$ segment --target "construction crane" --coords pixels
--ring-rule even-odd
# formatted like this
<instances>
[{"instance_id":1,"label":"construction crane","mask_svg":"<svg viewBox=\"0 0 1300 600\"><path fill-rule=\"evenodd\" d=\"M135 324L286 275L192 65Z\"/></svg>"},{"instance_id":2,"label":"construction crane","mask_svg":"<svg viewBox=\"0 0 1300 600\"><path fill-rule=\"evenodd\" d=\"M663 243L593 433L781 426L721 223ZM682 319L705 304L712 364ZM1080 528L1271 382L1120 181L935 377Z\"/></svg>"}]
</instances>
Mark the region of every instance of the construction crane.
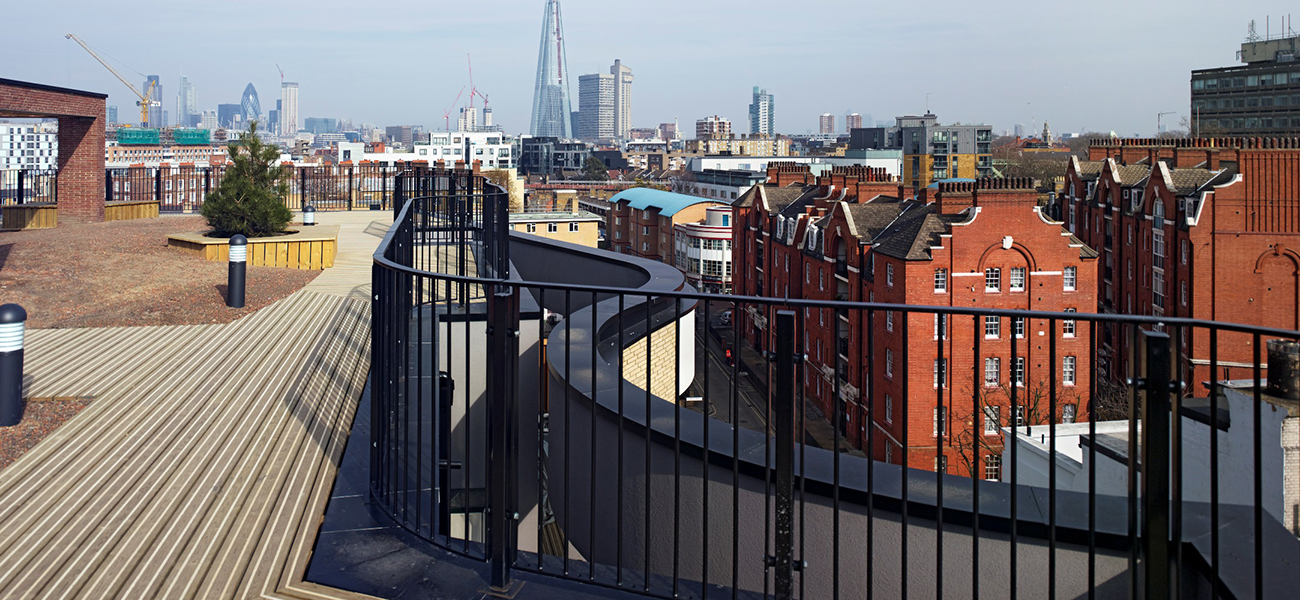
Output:
<instances>
[{"instance_id":1,"label":"construction crane","mask_svg":"<svg viewBox=\"0 0 1300 600\"><path fill-rule=\"evenodd\" d=\"M141 111L141 127L147 127L149 120L149 108L154 107L161 107L161 102L149 98L152 94L156 82L150 80L149 87L144 94L138 90L88 46L85 42L73 34L66 34L65 38L70 39L76 42L132 91L139 99L137 103Z\"/></svg>"},{"instance_id":2,"label":"construction crane","mask_svg":"<svg viewBox=\"0 0 1300 600\"><path fill-rule=\"evenodd\" d=\"M450 106L444 111L444 115L446 131L450 133L449 122L449 117L452 111L455 107L460 98L463 94L465 87L463 86L456 98Z\"/></svg>"}]
</instances>

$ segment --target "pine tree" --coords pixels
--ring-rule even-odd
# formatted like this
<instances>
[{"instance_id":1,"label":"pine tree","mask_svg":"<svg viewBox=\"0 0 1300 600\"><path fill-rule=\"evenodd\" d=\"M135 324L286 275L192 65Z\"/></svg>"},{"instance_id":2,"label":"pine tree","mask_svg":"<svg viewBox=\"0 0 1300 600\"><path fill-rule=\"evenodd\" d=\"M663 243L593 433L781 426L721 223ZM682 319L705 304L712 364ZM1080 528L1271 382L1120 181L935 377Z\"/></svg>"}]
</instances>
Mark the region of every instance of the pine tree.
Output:
<instances>
[{"instance_id":1,"label":"pine tree","mask_svg":"<svg viewBox=\"0 0 1300 600\"><path fill-rule=\"evenodd\" d=\"M264 144L257 134L257 123L253 122L247 135L237 142L230 144L228 149L232 164L227 167L218 187L207 196L200 212L207 220L215 236L228 237L238 233L250 237L266 236L283 232L293 215L283 201L289 188L287 182L289 175L284 167L278 165L279 151L276 147Z\"/></svg>"}]
</instances>

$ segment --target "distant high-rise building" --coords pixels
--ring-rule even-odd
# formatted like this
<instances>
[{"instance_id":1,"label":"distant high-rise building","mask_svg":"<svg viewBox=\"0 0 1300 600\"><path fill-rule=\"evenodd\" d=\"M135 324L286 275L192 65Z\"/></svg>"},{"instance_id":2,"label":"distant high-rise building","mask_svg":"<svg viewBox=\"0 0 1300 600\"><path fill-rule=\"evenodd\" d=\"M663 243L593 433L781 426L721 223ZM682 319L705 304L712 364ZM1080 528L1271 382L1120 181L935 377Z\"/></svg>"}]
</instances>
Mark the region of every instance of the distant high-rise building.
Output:
<instances>
[{"instance_id":1,"label":"distant high-rise building","mask_svg":"<svg viewBox=\"0 0 1300 600\"><path fill-rule=\"evenodd\" d=\"M679 139L679 135L677 123L661 123L658 128L660 139L667 141Z\"/></svg>"},{"instance_id":2,"label":"distant high-rise building","mask_svg":"<svg viewBox=\"0 0 1300 600\"><path fill-rule=\"evenodd\" d=\"M162 108L161 103L162 93L160 79L158 75L148 75L142 86L142 94L147 96L151 102L148 112L148 121L145 125L156 128L162 126ZM157 101L157 105L152 103Z\"/></svg>"},{"instance_id":3,"label":"distant high-rise building","mask_svg":"<svg viewBox=\"0 0 1300 600\"><path fill-rule=\"evenodd\" d=\"M611 74L596 73L579 76L579 109L575 136L585 141L607 140L616 137L615 110L615 76Z\"/></svg>"},{"instance_id":4,"label":"distant high-rise building","mask_svg":"<svg viewBox=\"0 0 1300 600\"><path fill-rule=\"evenodd\" d=\"M386 129L386 136L391 143L404 145L409 147L413 144L415 132L413 126L388 126Z\"/></svg>"},{"instance_id":5,"label":"distant high-rise building","mask_svg":"<svg viewBox=\"0 0 1300 600\"><path fill-rule=\"evenodd\" d=\"M201 127L205 129L214 130L218 128L218 116L216 111L202 111L200 123Z\"/></svg>"},{"instance_id":6,"label":"distant high-rise building","mask_svg":"<svg viewBox=\"0 0 1300 600\"><path fill-rule=\"evenodd\" d=\"M864 120L862 115L856 113L846 114L845 121L846 132L851 132L852 129L858 128L862 128Z\"/></svg>"},{"instance_id":7,"label":"distant high-rise building","mask_svg":"<svg viewBox=\"0 0 1300 600\"><path fill-rule=\"evenodd\" d=\"M279 130L281 136L294 136L298 130L298 84L294 82L282 82L279 118Z\"/></svg>"},{"instance_id":8,"label":"distant high-rise building","mask_svg":"<svg viewBox=\"0 0 1300 600\"><path fill-rule=\"evenodd\" d=\"M1025 131L1025 126L1020 123L1015 123L1013 130L1014 136L1018 138L1024 137Z\"/></svg>"},{"instance_id":9,"label":"distant high-rise building","mask_svg":"<svg viewBox=\"0 0 1300 600\"><path fill-rule=\"evenodd\" d=\"M110 124L118 124L118 112L116 106L107 106L107 119Z\"/></svg>"},{"instance_id":10,"label":"distant high-rise building","mask_svg":"<svg viewBox=\"0 0 1300 600\"><path fill-rule=\"evenodd\" d=\"M304 125L303 129L313 134L339 133L338 120L334 118L319 118L309 117L304 120Z\"/></svg>"},{"instance_id":11,"label":"distant high-rise building","mask_svg":"<svg viewBox=\"0 0 1300 600\"><path fill-rule=\"evenodd\" d=\"M242 95L241 102L242 115L245 123L250 123L261 118L260 104L257 93L251 81L246 87Z\"/></svg>"},{"instance_id":12,"label":"distant high-rise building","mask_svg":"<svg viewBox=\"0 0 1300 600\"><path fill-rule=\"evenodd\" d=\"M170 126L169 115L169 111L163 110L160 128L166 128Z\"/></svg>"},{"instance_id":13,"label":"distant high-rise building","mask_svg":"<svg viewBox=\"0 0 1300 600\"><path fill-rule=\"evenodd\" d=\"M478 109L466 106L460 108L460 114L457 121L457 131L466 132L470 132L477 131L478 127L478 121L477 117Z\"/></svg>"},{"instance_id":14,"label":"distant high-rise building","mask_svg":"<svg viewBox=\"0 0 1300 600\"><path fill-rule=\"evenodd\" d=\"M835 132L834 123L834 115L830 113L823 113L819 118L819 133L824 134L831 134Z\"/></svg>"},{"instance_id":15,"label":"distant high-rise building","mask_svg":"<svg viewBox=\"0 0 1300 600\"><path fill-rule=\"evenodd\" d=\"M631 128L630 105L633 76L630 68L622 65L621 60L617 59L610 68L610 72L614 79L613 109L614 127L614 136L619 139L627 139Z\"/></svg>"},{"instance_id":16,"label":"distant high-rise building","mask_svg":"<svg viewBox=\"0 0 1300 600\"><path fill-rule=\"evenodd\" d=\"M567 138L573 137L568 82L569 75L565 56L559 0L547 0L544 16L539 53L530 132L532 136Z\"/></svg>"},{"instance_id":17,"label":"distant high-rise building","mask_svg":"<svg viewBox=\"0 0 1300 600\"><path fill-rule=\"evenodd\" d=\"M754 85L753 90L753 101L749 106L750 128L750 134L772 135L774 131L774 97L764 89Z\"/></svg>"},{"instance_id":18,"label":"distant high-rise building","mask_svg":"<svg viewBox=\"0 0 1300 600\"><path fill-rule=\"evenodd\" d=\"M222 128L230 128L234 126L237 118L241 110L240 104L218 104L217 109L217 114L218 126Z\"/></svg>"},{"instance_id":19,"label":"distant high-rise building","mask_svg":"<svg viewBox=\"0 0 1300 600\"><path fill-rule=\"evenodd\" d=\"M198 119L198 115L197 96L195 86L184 76L180 77L178 96L177 99L176 124L180 126L189 127L195 125Z\"/></svg>"},{"instance_id":20,"label":"distant high-rise building","mask_svg":"<svg viewBox=\"0 0 1300 600\"><path fill-rule=\"evenodd\" d=\"M729 120L716 115L701 119L696 121L696 139L728 138L732 136L732 127Z\"/></svg>"}]
</instances>

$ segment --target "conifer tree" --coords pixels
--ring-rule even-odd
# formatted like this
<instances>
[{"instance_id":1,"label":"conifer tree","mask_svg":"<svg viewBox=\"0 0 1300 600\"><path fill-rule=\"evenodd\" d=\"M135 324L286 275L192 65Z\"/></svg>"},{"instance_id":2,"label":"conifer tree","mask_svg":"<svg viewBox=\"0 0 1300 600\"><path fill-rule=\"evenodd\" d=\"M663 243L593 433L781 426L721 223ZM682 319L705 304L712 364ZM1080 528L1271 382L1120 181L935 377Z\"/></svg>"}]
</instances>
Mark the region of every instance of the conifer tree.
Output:
<instances>
[{"instance_id":1,"label":"conifer tree","mask_svg":"<svg viewBox=\"0 0 1300 600\"><path fill-rule=\"evenodd\" d=\"M257 124L254 120L248 133L240 141L229 144L228 149L232 163L226 169L219 186L207 196L200 211L213 229L213 234L220 237L228 237L238 233L250 237L266 236L281 233L292 218L292 214L283 201L288 191L288 174L286 169L277 163L280 154L278 148L264 143L257 134Z\"/></svg>"}]
</instances>

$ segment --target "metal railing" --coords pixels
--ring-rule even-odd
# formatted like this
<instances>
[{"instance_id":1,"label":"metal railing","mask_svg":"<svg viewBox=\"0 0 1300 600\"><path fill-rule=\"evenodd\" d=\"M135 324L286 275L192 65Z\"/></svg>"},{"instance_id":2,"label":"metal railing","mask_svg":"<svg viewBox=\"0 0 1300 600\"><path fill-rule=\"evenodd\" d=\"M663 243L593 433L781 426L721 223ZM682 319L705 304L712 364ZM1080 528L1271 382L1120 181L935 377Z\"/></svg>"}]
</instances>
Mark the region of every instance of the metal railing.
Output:
<instances>
[{"instance_id":1,"label":"metal railing","mask_svg":"<svg viewBox=\"0 0 1300 600\"><path fill-rule=\"evenodd\" d=\"M35 203L57 203L57 170L47 169L14 169L10 170L0 170L0 205L13 205Z\"/></svg>"},{"instance_id":2,"label":"metal railing","mask_svg":"<svg viewBox=\"0 0 1300 600\"><path fill-rule=\"evenodd\" d=\"M420 539L487 563L491 585L508 589L513 571L531 571L656 597L870 598L875 597L1280 597L1300 587L1294 480L1300 441L1297 401L1265 385L1264 342L1300 339L1300 333L1184 319L760 298L696 293L665 265L509 233L505 192L468 172L434 170L399 175L395 224L374 254L370 496L381 511ZM1132 373L1115 373L1115 339L1124 339ZM986 338L987 316L1000 319L1001 339ZM847 337L841 344L838 312L848 315ZM1027 322L1024 338L1011 333L1017 318Z\"/></svg>"},{"instance_id":3,"label":"metal railing","mask_svg":"<svg viewBox=\"0 0 1300 600\"><path fill-rule=\"evenodd\" d=\"M392 208L397 176L403 172L422 172L431 168L421 163L388 165L380 163L353 165L287 166L285 204L292 210L299 210L307 203L322 211L386 209ZM105 202L137 201L158 202L162 213L198 213L208 195L219 186L227 167L223 165L202 166L184 165L172 165L164 167L138 166L106 169Z\"/></svg>"}]
</instances>

